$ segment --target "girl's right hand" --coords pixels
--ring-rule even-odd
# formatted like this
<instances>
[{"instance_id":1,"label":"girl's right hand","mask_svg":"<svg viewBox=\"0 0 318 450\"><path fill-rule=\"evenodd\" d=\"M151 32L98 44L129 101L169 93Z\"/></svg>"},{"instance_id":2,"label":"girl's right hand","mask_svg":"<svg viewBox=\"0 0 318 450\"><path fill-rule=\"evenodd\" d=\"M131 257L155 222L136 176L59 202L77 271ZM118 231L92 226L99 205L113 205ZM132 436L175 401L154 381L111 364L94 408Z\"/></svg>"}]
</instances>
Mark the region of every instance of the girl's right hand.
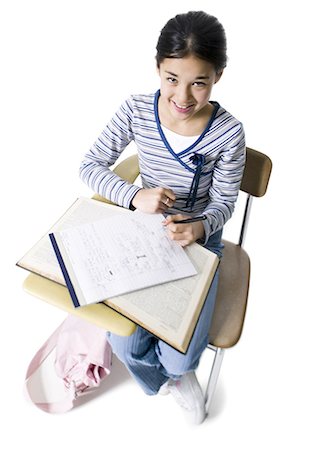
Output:
<instances>
[{"instance_id":1,"label":"girl's right hand","mask_svg":"<svg viewBox=\"0 0 318 450\"><path fill-rule=\"evenodd\" d=\"M138 191L131 202L134 207L139 210L146 213L164 213L167 209L172 207L176 199L174 192L170 189L160 187L158 188L142 189Z\"/></svg>"}]
</instances>

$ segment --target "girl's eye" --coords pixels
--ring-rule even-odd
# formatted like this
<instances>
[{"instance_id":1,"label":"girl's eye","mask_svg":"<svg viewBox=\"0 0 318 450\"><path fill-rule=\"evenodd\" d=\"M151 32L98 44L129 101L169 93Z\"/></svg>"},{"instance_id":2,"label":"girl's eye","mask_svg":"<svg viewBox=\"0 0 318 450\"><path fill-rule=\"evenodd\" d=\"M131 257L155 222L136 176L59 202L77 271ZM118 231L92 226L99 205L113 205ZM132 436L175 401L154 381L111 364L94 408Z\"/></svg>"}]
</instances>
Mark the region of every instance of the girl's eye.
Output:
<instances>
[{"instance_id":1,"label":"girl's eye","mask_svg":"<svg viewBox=\"0 0 318 450\"><path fill-rule=\"evenodd\" d=\"M201 87L205 86L207 85L203 82L197 81L192 84L199 87Z\"/></svg>"},{"instance_id":2,"label":"girl's eye","mask_svg":"<svg viewBox=\"0 0 318 450\"><path fill-rule=\"evenodd\" d=\"M177 82L177 79L176 79L172 77L168 77L167 79L169 83L174 84Z\"/></svg>"}]
</instances>

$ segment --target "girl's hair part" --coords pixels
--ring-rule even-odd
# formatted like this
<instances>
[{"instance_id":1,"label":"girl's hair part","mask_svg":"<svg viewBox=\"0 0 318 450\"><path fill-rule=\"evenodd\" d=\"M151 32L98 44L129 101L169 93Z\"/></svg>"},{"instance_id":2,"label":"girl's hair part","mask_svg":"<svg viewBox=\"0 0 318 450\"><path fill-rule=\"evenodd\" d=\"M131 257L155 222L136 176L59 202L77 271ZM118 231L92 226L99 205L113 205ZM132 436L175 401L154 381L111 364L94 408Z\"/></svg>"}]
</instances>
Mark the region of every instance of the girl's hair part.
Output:
<instances>
[{"instance_id":1,"label":"girl's hair part","mask_svg":"<svg viewBox=\"0 0 318 450\"><path fill-rule=\"evenodd\" d=\"M192 55L209 62L213 65L218 74L226 67L227 59L226 51L227 49L225 32L223 27L216 17L210 15L202 11L189 11L188 13L180 14L169 20L161 31L156 48L157 52L156 56L157 66L159 67L161 62L166 58L181 58Z\"/></svg>"}]
</instances>

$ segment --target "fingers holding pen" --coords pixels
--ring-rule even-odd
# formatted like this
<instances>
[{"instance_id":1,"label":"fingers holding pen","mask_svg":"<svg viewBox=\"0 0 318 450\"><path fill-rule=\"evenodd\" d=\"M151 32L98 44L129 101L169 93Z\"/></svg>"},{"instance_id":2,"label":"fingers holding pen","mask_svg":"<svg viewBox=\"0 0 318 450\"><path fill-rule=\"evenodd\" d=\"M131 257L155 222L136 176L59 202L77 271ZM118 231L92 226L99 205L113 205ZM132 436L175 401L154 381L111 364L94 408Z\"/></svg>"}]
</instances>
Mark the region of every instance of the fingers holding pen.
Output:
<instances>
[{"instance_id":1,"label":"fingers holding pen","mask_svg":"<svg viewBox=\"0 0 318 450\"><path fill-rule=\"evenodd\" d=\"M176 221L184 220L190 217L180 214L168 216L163 223L167 229L168 235L171 239L179 242L181 246L185 246L190 244L203 237L205 233L204 228L202 221L199 221L191 223L176 223Z\"/></svg>"},{"instance_id":2,"label":"fingers holding pen","mask_svg":"<svg viewBox=\"0 0 318 450\"><path fill-rule=\"evenodd\" d=\"M178 230L182 230L184 229L184 225L176 223L176 221L182 220L187 218L190 216L186 216L182 214L174 214L176 215L171 215L167 216L163 222L164 225L167 226L168 229L174 232L177 232Z\"/></svg>"},{"instance_id":3,"label":"fingers holding pen","mask_svg":"<svg viewBox=\"0 0 318 450\"><path fill-rule=\"evenodd\" d=\"M181 220L187 217L181 214L176 215L172 215L167 217L163 223L166 227L170 239L178 241L182 246L188 245L192 240L192 229L191 224L179 224L174 222L177 220Z\"/></svg>"}]
</instances>

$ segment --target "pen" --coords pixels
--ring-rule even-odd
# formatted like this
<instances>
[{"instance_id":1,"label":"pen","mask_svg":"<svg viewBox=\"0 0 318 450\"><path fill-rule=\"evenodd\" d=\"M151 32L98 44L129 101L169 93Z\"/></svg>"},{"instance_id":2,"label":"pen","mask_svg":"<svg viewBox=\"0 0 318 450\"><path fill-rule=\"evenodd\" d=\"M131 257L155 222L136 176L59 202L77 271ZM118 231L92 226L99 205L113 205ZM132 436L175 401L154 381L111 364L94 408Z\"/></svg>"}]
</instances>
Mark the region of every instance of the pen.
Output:
<instances>
[{"instance_id":1,"label":"pen","mask_svg":"<svg viewBox=\"0 0 318 450\"><path fill-rule=\"evenodd\" d=\"M199 215L201 216L189 217L188 219L176 220L172 221L177 224L183 224L195 222L203 220L204 220L208 217L205 215Z\"/></svg>"}]
</instances>

